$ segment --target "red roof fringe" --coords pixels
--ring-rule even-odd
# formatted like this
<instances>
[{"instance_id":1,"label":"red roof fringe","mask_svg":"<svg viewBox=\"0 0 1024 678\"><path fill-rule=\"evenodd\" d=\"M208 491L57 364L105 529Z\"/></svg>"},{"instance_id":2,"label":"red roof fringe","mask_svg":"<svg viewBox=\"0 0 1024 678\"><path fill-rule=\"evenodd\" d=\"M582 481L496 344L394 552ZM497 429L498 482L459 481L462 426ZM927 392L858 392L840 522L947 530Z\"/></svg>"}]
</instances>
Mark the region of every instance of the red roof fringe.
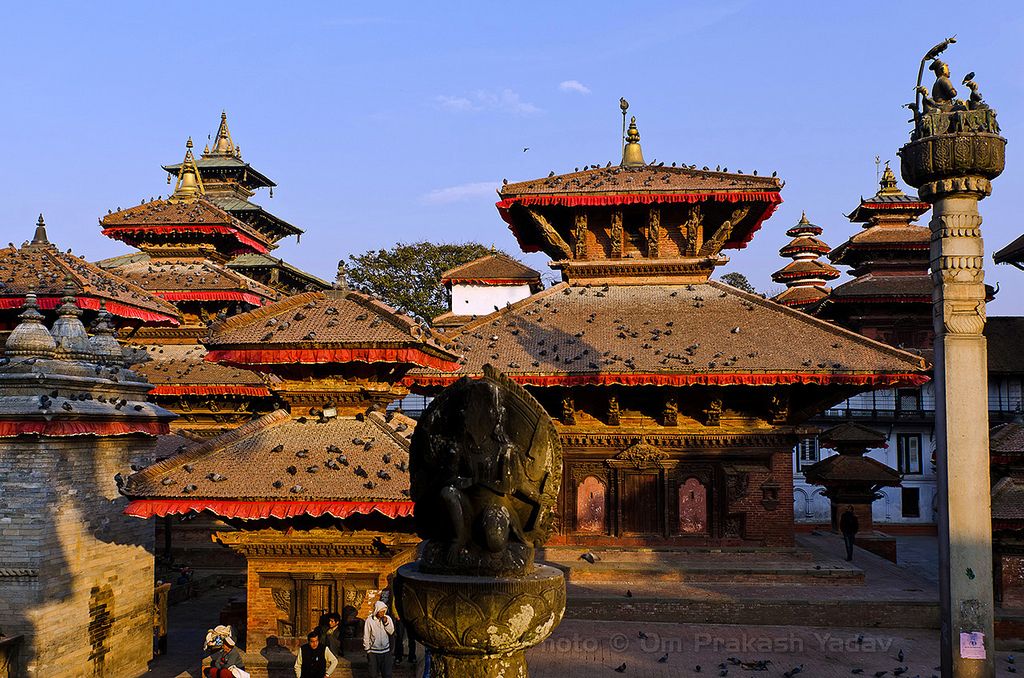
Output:
<instances>
[{"instance_id":1,"label":"red roof fringe","mask_svg":"<svg viewBox=\"0 0 1024 678\"><path fill-rule=\"evenodd\" d=\"M707 201L722 202L764 202L768 203L764 211L747 233L742 241L730 240L725 243L724 248L743 249L765 220L770 217L777 207L783 200L779 192L766 191L762 192L714 192L673 194L663 193L587 195L532 195L507 198L495 203L502 218L516 233L508 213L513 205L605 206L620 205L667 203L694 203ZM540 251L539 247L525 246L516 235L524 252L533 252Z\"/></svg>"},{"instance_id":2,"label":"red roof fringe","mask_svg":"<svg viewBox=\"0 0 1024 678\"><path fill-rule=\"evenodd\" d=\"M243 301L260 307L264 302L263 298L251 293L232 291L182 291L180 292L157 292L156 295L167 301Z\"/></svg>"},{"instance_id":3,"label":"red roof fringe","mask_svg":"<svg viewBox=\"0 0 1024 678\"><path fill-rule=\"evenodd\" d=\"M933 303L932 297L914 296L906 296L895 294L891 296L840 296L832 295L827 299L831 303Z\"/></svg>"},{"instance_id":4,"label":"red roof fringe","mask_svg":"<svg viewBox=\"0 0 1024 678\"><path fill-rule=\"evenodd\" d=\"M225 385L163 385L155 386L149 391L151 395L163 396L186 395L233 395L254 396L258 397L271 395L270 389L264 387L235 385L223 384Z\"/></svg>"},{"instance_id":5,"label":"red roof fringe","mask_svg":"<svg viewBox=\"0 0 1024 678\"><path fill-rule=\"evenodd\" d=\"M164 422L145 421L141 422L123 421L68 421L64 420L42 421L23 421L0 421L0 437L14 437L20 435L38 435L54 437L85 435L110 436L114 435L145 434L154 436L168 434L170 430L169 424Z\"/></svg>"},{"instance_id":6,"label":"red roof fringe","mask_svg":"<svg viewBox=\"0 0 1024 678\"><path fill-rule=\"evenodd\" d=\"M922 202L907 202L899 203L873 202L869 200L861 202L861 206L868 207L872 209L909 209L914 208L927 209L931 209L931 204Z\"/></svg>"},{"instance_id":7,"label":"red roof fringe","mask_svg":"<svg viewBox=\"0 0 1024 678\"><path fill-rule=\"evenodd\" d=\"M211 232L231 235L244 245L261 254L269 253L269 247L249 237L232 227L228 226L213 224L200 225L196 224L189 225L145 226L121 226L109 227L102 230L103 235L117 239L120 233L153 233L157 234L190 232L199 233L207 233Z\"/></svg>"},{"instance_id":8,"label":"red roof fringe","mask_svg":"<svg viewBox=\"0 0 1024 678\"><path fill-rule=\"evenodd\" d=\"M265 501L184 499L165 500L151 499L133 499L124 510L124 514L140 518L161 517L169 515L208 511L224 518L239 518L248 520L305 516L317 517L327 515L343 519L355 514L368 514L377 512L391 518L405 517L413 515L414 502L408 501Z\"/></svg>"},{"instance_id":9,"label":"red roof fringe","mask_svg":"<svg viewBox=\"0 0 1024 678\"><path fill-rule=\"evenodd\" d=\"M449 278L444 281L453 284L499 285L506 285L515 284L528 286L537 280L524 279L526 278L516 279L478 278Z\"/></svg>"},{"instance_id":10,"label":"red roof fringe","mask_svg":"<svg viewBox=\"0 0 1024 678\"><path fill-rule=\"evenodd\" d=\"M354 348L296 349L220 349L210 350L205 357L206 361L245 365L259 365L296 363L305 364L343 363L356 361L371 363L379 362L392 363L406 363L448 371L457 369L459 363L443 360L416 348Z\"/></svg>"},{"instance_id":11,"label":"red roof fringe","mask_svg":"<svg viewBox=\"0 0 1024 678\"><path fill-rule=\"evenodd\" d=\"M740 385L759 386L798 384L819 385L867 385L876 387L921 385L930 379L929 375L909 373L867 374L815 373L703 373L687 374L595 373L588 374L539 375L535 374L507 374L512 380L522 385L541 386L618 385L634 386L638 385L679 386L701 385L718 386ZM402 382L408 386L446 386L467 375L463 374L415 376L406 377Z\"/></svg>"},{"instance_id":12,"label":"red roof fringe","mask_svg":"<svg viewBox=\"0 0 1024 678\"><path fill-rule=\"evenodd\" d=\"M122 317L142 320L154 323L168 323L176 326L180 324L178 320L172 316L144 310L133 306L107 300L103 300L106 304L106 308L111 314ZM86 296L77 296L76 305L80 308L90 310L99 310L101 303L101 298ZM60 296L41 296L37 298L38 305L41 309L48 310L55 309L62 301ZM21 297L8 297L0 298L0 309L23 308L25 297Z\"/></svg>"}]
</instances>

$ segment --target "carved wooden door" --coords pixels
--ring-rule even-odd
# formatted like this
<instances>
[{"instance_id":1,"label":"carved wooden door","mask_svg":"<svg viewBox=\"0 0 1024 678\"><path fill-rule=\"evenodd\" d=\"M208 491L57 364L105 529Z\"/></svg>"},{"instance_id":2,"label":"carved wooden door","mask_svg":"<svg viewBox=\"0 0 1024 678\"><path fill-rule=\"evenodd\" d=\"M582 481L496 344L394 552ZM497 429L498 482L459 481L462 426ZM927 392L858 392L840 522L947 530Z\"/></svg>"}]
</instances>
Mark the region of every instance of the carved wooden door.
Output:
<instances>
[{"instance_id":1,"label":"carved wooden door","mask_svg":"<svg viewBox=\"0 0 1024 678\"><path fill-rule=\"evenodd\" d=\"M623 531L627 533L640 534L655 534L661 531L658 497L659 493L659 478L657 473L627 473L623 479L623 487L621 505Z\"/></svg>"},{"instance_id":2,"label":"carved wooden door","mask_svg":"<svg viewBox=\"0 0 1024 678\"><path fill-rule=\"evenodd\" d=\"M302 617L305 628L296 630L302 635L318 626L321 616L333 611L333 602L335 598L335 584L331 582L311 582L307 584L306 599L307 603L305 613Z\"/></svg>"}]
</instances>

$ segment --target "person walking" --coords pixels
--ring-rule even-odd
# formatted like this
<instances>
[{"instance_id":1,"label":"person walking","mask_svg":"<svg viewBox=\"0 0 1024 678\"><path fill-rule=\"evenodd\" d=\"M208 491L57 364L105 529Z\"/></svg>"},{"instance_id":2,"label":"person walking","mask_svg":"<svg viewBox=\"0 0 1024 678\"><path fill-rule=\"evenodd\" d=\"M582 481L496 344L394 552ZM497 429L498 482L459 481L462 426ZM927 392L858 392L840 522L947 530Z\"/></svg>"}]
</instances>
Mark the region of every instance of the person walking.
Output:
<instances>
[{"instance_id":1,"label":"person walking","mask_svg":"<svg viewBox=\"0 0 1024 678\"><path fill-rule=\"evenodd\" d=\"M211 665L205 668L203 674L204 678L234 678L231 668L244 669L244 660L234 641L231 636L224 636L222 641L220 650L211 656Z\"/></svg>"},{"instance_id":2,"label":"person walking","mask_svg":"<svg viewBox=\"0 0 1024 678\"><path fill-rule=\"evenodd\" d=\"M848 506L839 521L839 527L844 539L846 551L846 561L852 561L853 550L855 537L859 529L859 522L853 510L853 506Z\"/></svg>"},{"instance_id":3,"label":"person walking","mask_svg":"<svg viewBox=\"0 0 1024 678\"><path fill-rule=\"evenodd\" d=\"M387 604L379 600L374 605L373 615L364 622L363 646L366 651L370 678L393 678L393 655L389 636L393 635L395 631L394 623L387 614Z\"/></svg>"},{"instance_id":4,"label":"person walking","mask_svg":"<svg viewBox=\"0 0 1024 678\"><path fill-rule=\"evenodd\" d=\"M326 646L336 658L344 657L343 640L340 615L335 612L327 614L325 623L318 627L317 631L320 639L321 644Z\"/></svg>"},{"instance_id":5,"label":"person walking","mask_svg":"<svg viewBox=\"0 0 1024 678\"><path fill-rule=\"evenodd\" d=\"M326 643L321 643L319 630L315 630L307 634L307 642L299 648L294 668L296 678L325 678L331 676L338 665L337 659Z\"/></svg>"},{"instance_id":6,"label":"person walking","mask_svg":"<svg viewBox=\"0 0 1024 678\"><path fill-rule=\"evenodd\" d=\"M404 624L398 612L393 587L394 575L388 575L388 585L381 593L380 600L388 605L387 613L394 623L395 631L393 639L394 643L394 663L401 663L404 657L411 664L416 664L416 641ZM407 647L408 653L404 653Z\"/></svg>"}]
</instances>

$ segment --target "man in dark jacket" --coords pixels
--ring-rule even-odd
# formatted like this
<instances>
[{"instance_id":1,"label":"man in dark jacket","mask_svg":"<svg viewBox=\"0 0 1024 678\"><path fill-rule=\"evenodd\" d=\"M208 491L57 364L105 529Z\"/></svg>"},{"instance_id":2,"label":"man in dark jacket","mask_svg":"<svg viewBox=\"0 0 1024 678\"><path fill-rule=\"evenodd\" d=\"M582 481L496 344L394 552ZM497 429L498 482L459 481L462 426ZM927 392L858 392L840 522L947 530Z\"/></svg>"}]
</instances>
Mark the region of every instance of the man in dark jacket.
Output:
<instances>
[{"instance_id":1,"label":"man in dark jacket","mask_svg":"<svg viewBox=\"0 0 1024 678\"><path fill-rule=\"evenodd\" d=\"M852 561L854 542L855 536L859 529L859 523L852 506L848 506L840 518L839 525L840 530L843 535L846 549L846 561Z\"/></svg>"},{"instance_id":2,"label":"man in dark jacket","mask_svg":"<svg viewBox=\"0 0 1024 678\"><path fill-rule=\"evenodd\" d=\"M296 678L324 678L332 675L338 664L336 657L325 644L321 644L318 631L311 631L307 636L307 643L302 645L299 649L294 667Z\"/></svg>"},{"instance_id":3,"label":"man in dark jacket","mask_svg":"<svg viewBox=\"0 0 1024 678\"><path fill-rule=\"evenodd\" d=\"M320 644L326 646L336 658L344 657L343 640L343 632L341 626L341 618L338 613L332 612L327 615L324 623L317 628L320 640Z\"/></svg>"}]
</instances>

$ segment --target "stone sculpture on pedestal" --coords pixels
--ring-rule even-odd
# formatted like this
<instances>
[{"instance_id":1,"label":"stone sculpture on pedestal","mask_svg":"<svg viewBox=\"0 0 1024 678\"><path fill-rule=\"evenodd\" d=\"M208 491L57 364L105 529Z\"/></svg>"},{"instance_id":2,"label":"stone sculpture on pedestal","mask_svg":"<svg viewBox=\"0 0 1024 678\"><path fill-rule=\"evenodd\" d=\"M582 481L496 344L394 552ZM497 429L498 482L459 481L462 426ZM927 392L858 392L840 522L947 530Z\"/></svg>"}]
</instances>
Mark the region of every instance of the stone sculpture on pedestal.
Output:
<instances>
[{"instance_id":1,"label":"stone sculpture on pedestal","mask_svg":"<svg viewBox=\"0 0 1024 678\"><path fill-rule=\"evenodd\" d=\"M534 563L534 551L549 538L562 471L561 447L550 417L528 392L488 365L481 380L462 379L443 391L423 414L411 444L410 473L418 534L425 540L420 560L400 568L395 583L400 615L431 650L433 678L491 677L524 678L528 675L523 651L547 638L561 620L565 606L565 582L560 570Z\"/></svg>"}]
</instances>

